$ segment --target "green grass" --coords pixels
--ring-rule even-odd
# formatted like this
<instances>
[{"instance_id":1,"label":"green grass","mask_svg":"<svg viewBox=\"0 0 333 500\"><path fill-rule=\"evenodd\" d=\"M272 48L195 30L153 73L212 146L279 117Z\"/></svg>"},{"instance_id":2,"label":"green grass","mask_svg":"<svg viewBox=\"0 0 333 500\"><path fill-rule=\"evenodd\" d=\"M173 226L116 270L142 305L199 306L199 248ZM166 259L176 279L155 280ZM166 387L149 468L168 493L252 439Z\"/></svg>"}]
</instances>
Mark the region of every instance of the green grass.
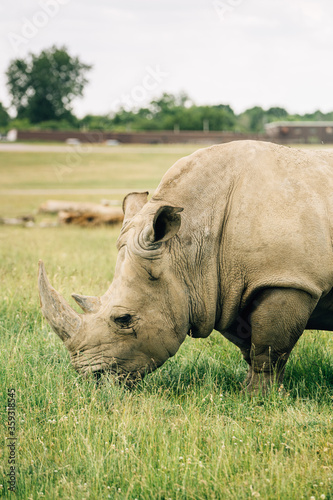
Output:
<instances>
[{"instance_id":1,"label":"green grass","mask_svg":"<svg viewBox=\"0 0 333 500\"><path fill-rule=\"evenodd\" d=\"M20 152L0 152L0 167L1 189L41 189L52 188L56 189L105 188L123 188L144 189L156 187L165 171L182 155L189 154L196 150L199 146L188 145L173 148L164 146L159 149L155 146L150 147L126 146L110 148L109 152L105 152L105 148L100 149L95 147L83 145L69 152L32 153Z\"/></svg>"},{"instance_id":2,"label":"green grass","mask_svg":"<svg viewBox=\"0 0 333 500\"><path fill-rule=\"evenodd\" d=\"M70 152L40 152L0 152L0 217L35 213L42 202L51 199L98 202L103 198L122 200L123 194L105 195L96 194L85 195L65 192L61 194L31 194L28 190L68 190L89 189L106 190L110 189L133 190L152 190L156 188L161 178L168 168L178 159L195 151L199 146L192 145L176 146L129 146L113 147L108 150L97 146L82 145ZM20 194L12 194L13 190L20 190Z\"/></svg>"},{"instance_id":3,"label":"green grass","mask_svg":"<svg viewBox=\"0 0 333 500\"><path fill-rule=\"evenodd\" d=\"M113 278L116 256L115 244L120 228L85 229L65 227L49 229L1 227L0 232L0 307L1 415L2 425L0 453L0 494L9 498L4 475L8 472L8 452L5 446L7 389L15 387L17 400L16 428L17 442L17 499L79 499L248 499L253 498L272 499L333 499L333 335L326 332L306 332L295 348L287 365L283 392L276 388L265 398L258 396L251 399L240 391L246 372L246 366L237 349L215 331L208 339L197 340L188 338L175 356L130 392L106 379L97 388L92 380L84 380L71 368L67 351L40 314L37 286L37 264L39 257L45 261L51 282L73 305L70 293L102 294ZM174 159L155 148L149 159L137 158L135 165L142 165L141 174L152 189L156 186L153 175L161 175ZM32 177L37 178L35 168L47 163L47 154L25 154L25 162L20 163L13 152L10 165L20 173L17 182L27 187ZM129 172L133 167L125 155L121 168L112 170L111 182L123 187L130 181ZM85 179L95 178L96 184L103 185L102 175L106 167L99 169L85 165ZM30 208L34 197L5 201L12 209L18 201L22 210ZM96 153L92 165L101 165L102 159ZM76 182L88 187L78 171ZM11 186L17 187L15 177L8 172Z\"/></svg>"}]
</instances>

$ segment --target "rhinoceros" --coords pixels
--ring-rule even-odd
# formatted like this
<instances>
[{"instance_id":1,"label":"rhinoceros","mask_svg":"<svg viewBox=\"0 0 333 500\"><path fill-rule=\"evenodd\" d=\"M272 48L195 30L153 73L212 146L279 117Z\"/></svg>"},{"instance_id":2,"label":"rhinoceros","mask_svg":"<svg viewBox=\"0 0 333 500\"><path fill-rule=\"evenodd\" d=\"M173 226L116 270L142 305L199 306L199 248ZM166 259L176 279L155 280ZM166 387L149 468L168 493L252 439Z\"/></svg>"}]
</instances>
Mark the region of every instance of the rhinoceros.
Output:
<instances>
[{"instance_id":1,"label":"rhinoceros","mask_svg":"<svg viewBox=\"0 0 333 500\"><path fill-rule=\"evenodd\" d=\"M50 284L42 261L39 270L39 285L42 313L69 350L74 368L82 374L109 372L131 384L157 368L176 353L186 336L206 338L215 329L240 349L249 367L245 386L251 391L264 390L274 381L281 383L286 362L295 344L305 329L333 330L333 255L332 251L333 197L333 155L323 151L300 150L261 141L237 141L202 149L176 162L165 174L152 198L148 202L147 193L130 193L123 201L124 220L117 243L118 255L113 283L103 297L72 295L85 313L76 313Z\"/></svg>"}]
</instances>

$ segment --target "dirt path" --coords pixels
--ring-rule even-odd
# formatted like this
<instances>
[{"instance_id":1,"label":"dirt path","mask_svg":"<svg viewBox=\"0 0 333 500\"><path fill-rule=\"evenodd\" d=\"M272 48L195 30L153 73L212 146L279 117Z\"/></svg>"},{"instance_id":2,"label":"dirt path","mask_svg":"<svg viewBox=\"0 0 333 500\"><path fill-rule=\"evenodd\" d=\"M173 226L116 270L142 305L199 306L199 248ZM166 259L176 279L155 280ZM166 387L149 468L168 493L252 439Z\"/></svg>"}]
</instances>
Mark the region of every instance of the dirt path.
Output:
<instances>
[{"instance_id":1,"label":"dirt path","mask_svg":"<svg viewBox=\"0 0 333 500\"><path fill-rule=\"evenodd\" d=\"M189 144L175 145L176 144L164 145L144 145L130 144L115 146L107 146L85 143L80 143L75 145L57 144L38 144L16 143L0 143L0 152L7 152L56 153L70 153L74 152L83 153L95 153L93 154L103 153L103 154L122 151L127 154L136 154L140 153L149 154L182 154L192 152L201 147L200 144L193 145Z\"/></svg>"},{"instance_id":2,"label":"dirt path","mask_svg":"<svg viewBox=\"0 0 333 500\"><path fill-rule=\"evenodd\" d=\"M0 190L0 195L115 195L117 194L124 195L134 190L129 188L101 189L54 189L6 189Z\"/></svg>"},{"instance_id":3,"label":"dirt path","mask_svg":"<svg viewBox=\"0 0 333 500\"><path fill-rule=\"evenodd\" d=\"M89 147L91 150L91 146L87 145L68 145L54 144L56 145L46 144L44 145L38 144L12 143L0 143L0 152L60 152L58 153L66 152L66 153L75 151L87 149ZM96 148L97 153L101 149L103 149L107 151L110 150L109 148Z\"/></svg>"}]
</instances>

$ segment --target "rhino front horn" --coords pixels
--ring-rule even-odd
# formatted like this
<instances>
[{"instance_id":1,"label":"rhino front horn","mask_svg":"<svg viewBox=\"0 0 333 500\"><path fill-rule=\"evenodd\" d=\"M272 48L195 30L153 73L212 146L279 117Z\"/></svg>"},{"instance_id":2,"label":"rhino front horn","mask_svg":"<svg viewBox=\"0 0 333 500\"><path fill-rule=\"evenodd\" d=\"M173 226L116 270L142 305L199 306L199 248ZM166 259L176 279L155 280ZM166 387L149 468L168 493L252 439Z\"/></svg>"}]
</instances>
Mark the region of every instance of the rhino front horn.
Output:
<instances>
[{"instance_id":1,"label":"rhino front horn","mask_svg":"<svg viewBox=\"0 0 333 500\"><path fill-rule=\"evenodd\" d=\"M79 314L74 311L67 303L61 295L51 286L47 277L44 265L42 261L39 261L39 270L38 283L42 313L56 334L64 341L65 341L72 337L80 328L82 323L82 319Z\"/></svg>"}]
</instances>

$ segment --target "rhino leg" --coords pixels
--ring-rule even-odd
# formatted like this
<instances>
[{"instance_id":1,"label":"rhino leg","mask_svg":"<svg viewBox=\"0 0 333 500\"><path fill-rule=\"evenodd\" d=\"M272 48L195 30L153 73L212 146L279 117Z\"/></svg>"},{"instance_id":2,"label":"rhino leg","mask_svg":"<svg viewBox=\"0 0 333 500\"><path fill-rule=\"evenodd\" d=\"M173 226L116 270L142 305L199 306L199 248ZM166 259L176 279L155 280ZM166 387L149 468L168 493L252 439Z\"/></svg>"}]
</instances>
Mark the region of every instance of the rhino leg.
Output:
<instances>
[{"instance_id":1,"label":"rhino leg","mask_svg":"<svg viewBox=\"0 0 333 500\"><path fill-rule=\"evenodd\" d=\"M308 322L306 329L316 330L320 330L333 331L333 290L332 290L319 301Z\"/></svg>"},{"instance_id":2,"label":"rhino leg","mask_svg":"<svg viewBox=\"0 0 333 500\"><path fill-rule=\"evenodd\" d=\"M250 392L266 391L272 382L282 383L285 366L291 351L304 330L318 300L312 298L308 293L300 290L285 288L273 288L262 291L254 302L250 317L251 331L251 347L247 349L242 349L244 357L249 365L246 390Z\"/></svg>"}]
</instances>

